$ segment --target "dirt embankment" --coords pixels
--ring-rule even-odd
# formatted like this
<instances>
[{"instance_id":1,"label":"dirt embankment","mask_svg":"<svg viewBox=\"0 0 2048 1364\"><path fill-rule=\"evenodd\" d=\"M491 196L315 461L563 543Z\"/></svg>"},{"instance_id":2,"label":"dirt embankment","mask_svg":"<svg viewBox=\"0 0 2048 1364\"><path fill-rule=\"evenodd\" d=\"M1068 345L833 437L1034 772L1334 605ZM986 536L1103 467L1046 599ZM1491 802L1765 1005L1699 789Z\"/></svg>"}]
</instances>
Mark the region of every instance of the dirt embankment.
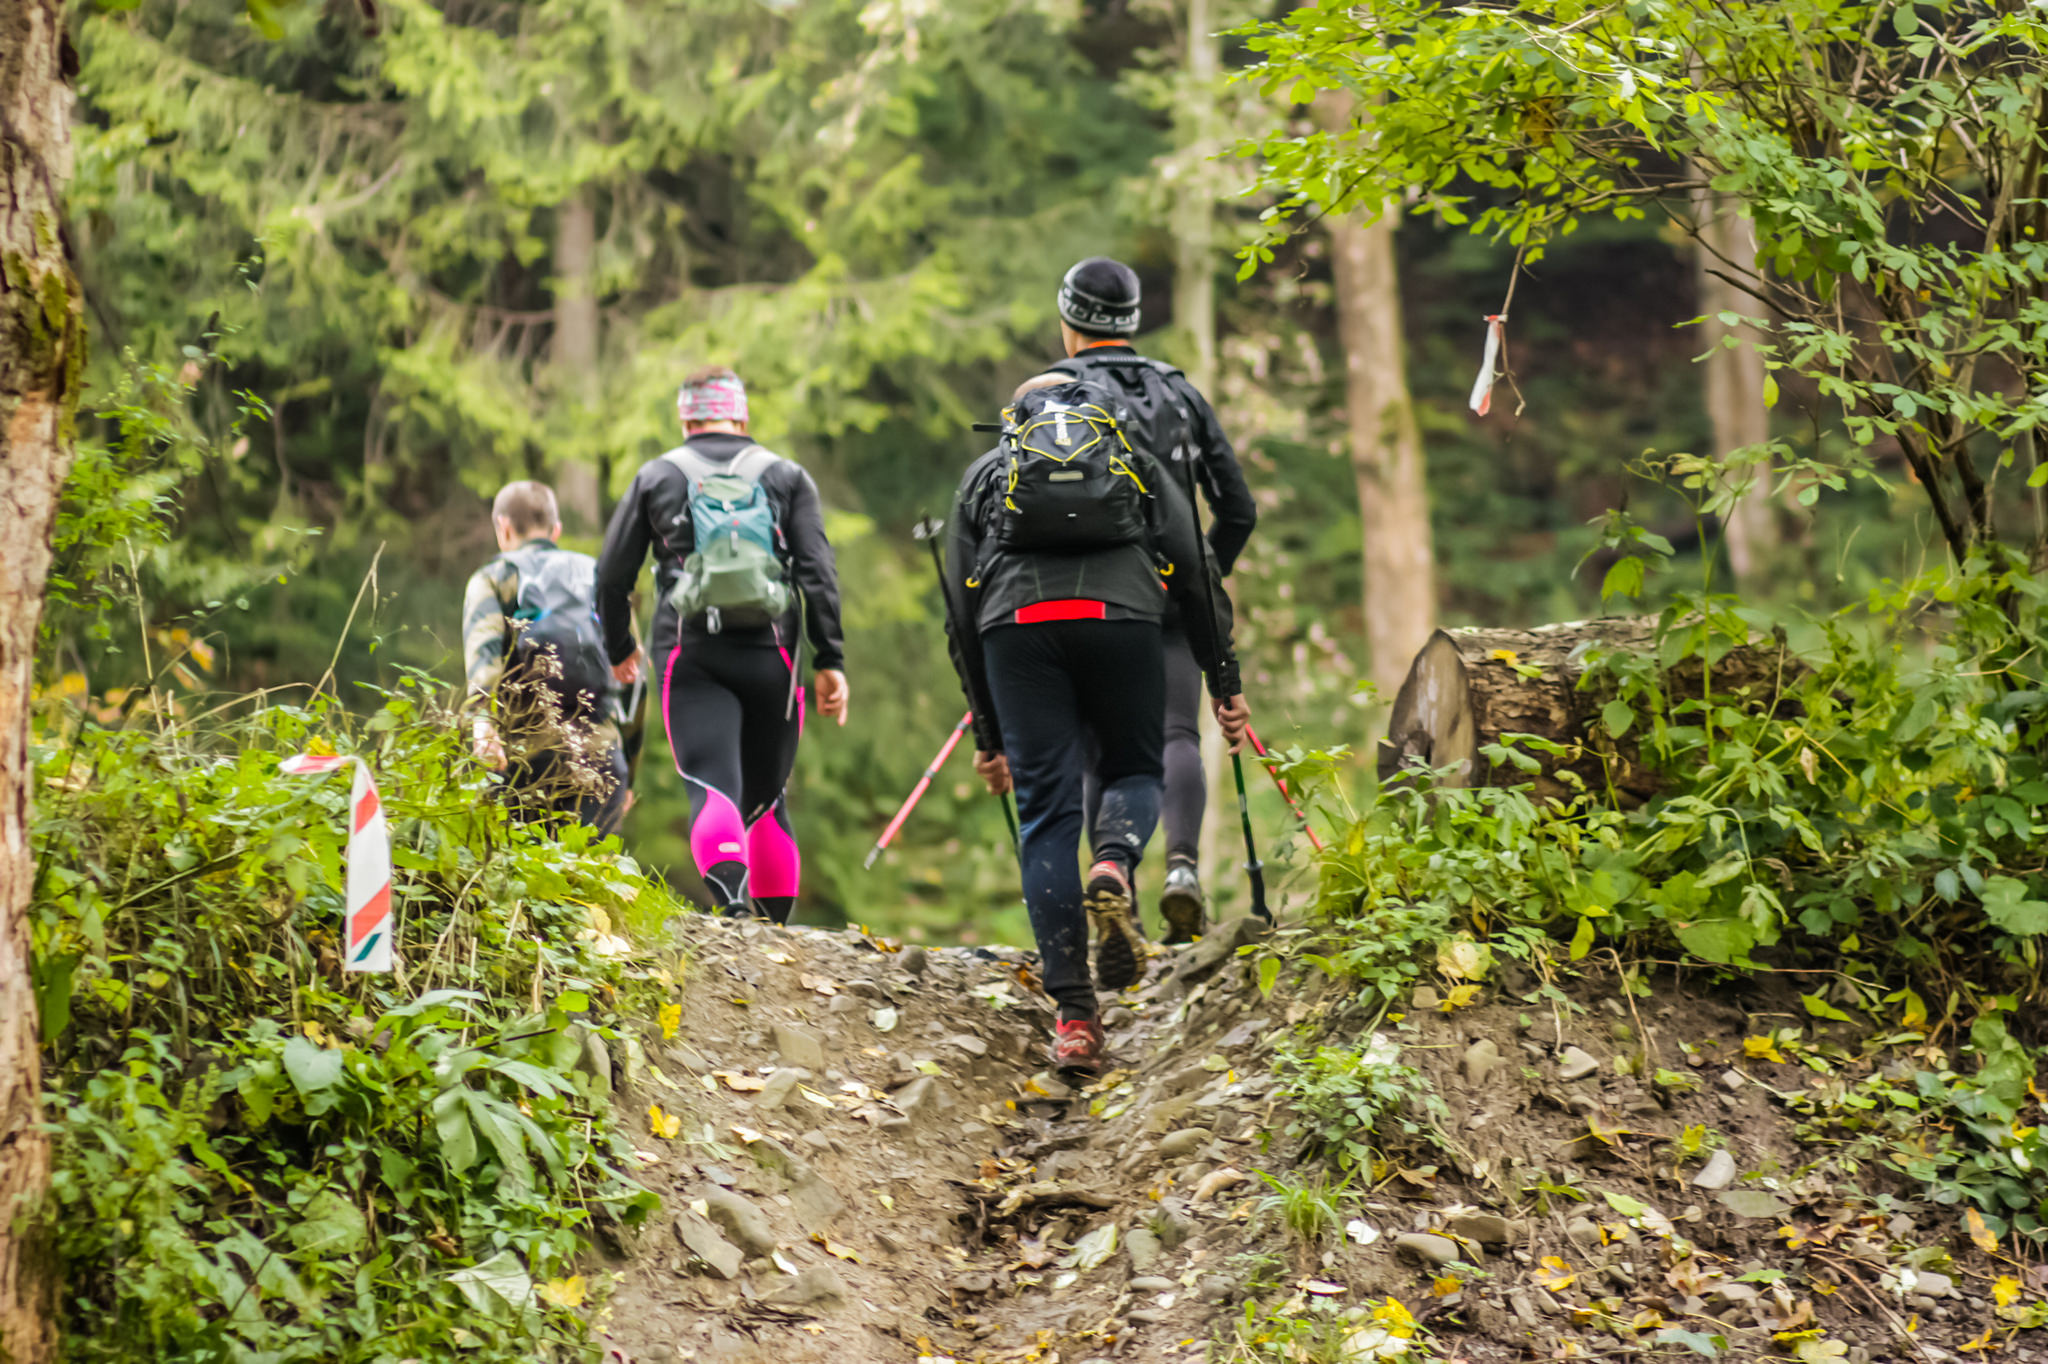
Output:
<instances>
[{"instance_id":1,"label":"dirt embankment","mask_svg":"<svg viewBox=\"0 0 2048 1364\"><path fill-rule=\"evenodd\" d=\"M666 1209L624 1254L600 1325L633 1363L862 1364L914 1360L1031 1361L1386 1358L1389 1296L1417 1319L1418 1358L1481 1361L1627 1357L1940 1362L1993 1343L2011 1360L2048 1360L2048 1352L1994 1314L1996 1293L2021 1312L2041 1286L2025 1265L1970 1250L1956 1209L1927 1205L1896 1179L1838 1164L1833 1146L1802 1144L1780 1097L1817 1078L1796 1065L1748 1056L1742 1041L1795 1021L1765 1001L1704 997L1668 988L1635 1002L1582 989L1585 1008L1530 1003L1497 986L1474 1008L1379 1018L1377 1052L1420 1070L1444 1106L1408 1105L1440 1133L1331 1199L1345 1225L1314 1245L1289 1232L1260 1170L1288 1177L1300 1150L1270 1067L1275 1051L1316 1036L1358 1047L1379 1013L1338 988L1259 990L1243 921L1161 960L1108 1019L1121 1067L1088 1090L1070 1089L1044 1069L1050 1009L1031 984L1029 956L1007 949L894 950L860 936L694 919L679 926L688 960L673 1039L649 1022L637 1059L618 1065L619 1101L642 1140L644 1181L666 1198Z\"/></svg>"}]
</instances>

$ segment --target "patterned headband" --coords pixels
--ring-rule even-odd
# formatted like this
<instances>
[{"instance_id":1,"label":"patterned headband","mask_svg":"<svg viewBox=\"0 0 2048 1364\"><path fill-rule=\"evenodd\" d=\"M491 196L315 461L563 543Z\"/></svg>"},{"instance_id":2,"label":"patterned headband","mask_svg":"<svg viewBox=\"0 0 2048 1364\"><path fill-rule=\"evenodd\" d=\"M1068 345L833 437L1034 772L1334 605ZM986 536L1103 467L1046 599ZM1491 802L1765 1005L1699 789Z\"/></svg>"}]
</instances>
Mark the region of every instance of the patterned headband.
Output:
<instances>
[{"instance_id":1,"label":"patterned headband","mask_svg":"<svg viewBox=\"0 0 2048 1364\"><path fill-rule=\"evenodd\" d=\"M686 384L678 390L677 405L679 418L686 424L722 421L745 422L750 418L745 386L737 376L719 376L694 384Z\"/></svg>"}]
</instances>

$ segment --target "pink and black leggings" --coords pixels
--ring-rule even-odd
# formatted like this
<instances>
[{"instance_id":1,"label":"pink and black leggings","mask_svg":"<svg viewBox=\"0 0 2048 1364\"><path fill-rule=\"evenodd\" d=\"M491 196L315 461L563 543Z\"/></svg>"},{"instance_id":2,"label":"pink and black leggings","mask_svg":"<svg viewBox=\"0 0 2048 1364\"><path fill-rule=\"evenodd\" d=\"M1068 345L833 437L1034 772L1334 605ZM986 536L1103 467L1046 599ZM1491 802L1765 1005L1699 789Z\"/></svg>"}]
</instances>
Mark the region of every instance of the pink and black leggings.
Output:
<instances>
[{"instance_id":1,"label":"pink and black leggings","mask_svg":"<svg viewBox=\"0 0 2048 1364\"><path fill-rule=\"evenodd\" d=\"M786 923L800 887L800 859L786 807L786 784L793 767L802 727L804 696L799 688L792 697L792 658L771 640L687 632L666 660L660 699L670 746L692 806L691 845L696 866L720 913L754 913Z\"/></svg>"}]
</instances>

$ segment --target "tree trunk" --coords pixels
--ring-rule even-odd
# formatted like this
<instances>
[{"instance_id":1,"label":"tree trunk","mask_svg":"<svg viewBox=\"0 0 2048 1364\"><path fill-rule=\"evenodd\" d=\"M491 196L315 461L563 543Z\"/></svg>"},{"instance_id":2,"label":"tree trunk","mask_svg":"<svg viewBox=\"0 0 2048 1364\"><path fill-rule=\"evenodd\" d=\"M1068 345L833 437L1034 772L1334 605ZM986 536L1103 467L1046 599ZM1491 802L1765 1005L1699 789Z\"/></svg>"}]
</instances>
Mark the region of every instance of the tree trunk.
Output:
<instances>
[{"instance_id":1,"label":"tree trunk","mask_svg":"<svg viewBox=\"0 0 2048 1364\"><path fill-rule=\"evenodd\" d=\"M41 1130L38 1016L29 967L28 903L32 885L29 702L32 671L58 493L69 465L85 350L80 289L69 260L59 195L71 172L69 76L75 68L58 0L0 0L0 270L0 528L0 1358L12 1364L39 1364L55 1357L54 1285L40 1219L49 1176L49 1145Z\"/></svg>"},{"instance_id":2,"label":"tree trunk","mask_svg":"<svg viewBox=\"0 0 2048 1364\"><path fill-rule=\"evenodd\" d=\"M1753 280L1756 246L1753 222L1740 214L1734 199L1699 190L1693 200L1701 238L1695 264L1699 310L1706 318L1702 331L1710 350L1703 364L1704 401L1712 424L1716 456L1725 459L1731 452L1769 440L1769 413L1764 397L1766 371L1762 355L1750 344L1725 349L1722 341L1731 334L1754 341L1750 328L1726 326L1717 316L1724 311L1751 315L1762 305L1725 276ZM1748 589L1763 580L1772 561L1777 540L1775 519L1770 498L1771 477L1768 466L1752 466L1739 476L1747 482L1721 525L1731 571L1738 587Z\"/></svg>"},{"instance_id":3,"label":"tree trunk","mask_svg":"<svg viewBox=\"0 0 2048 1364\"><path fill-rule=\"evenodd\" d=\"M1610 790L1623 805L1640 802L1658 791L1658 777L1640 766L1635 744L1627 738L1617 743L1595 724L1600 709L1613 694L1608 688L1579 689L1583 653L1590 645L1645 654L1655 646L1654 618L1626 618L1557 624L1526 630L1462 628L1436 631L1413 661L1395 699L1377 765L1383 782L1418 763L1432 769L1453 769L1442 786L1515 785L1533 779L1513 764L1493 765L1478 750L1508 734L1530 734L1582 749L1576 756L1562 760L1536 753L1545 770L1533 778L1538 796L1568 796L1573 789L1554 774L1561 768L1572 770L1594 793ZM1771 700L1787 677L1804 670L1777 641L1739 646L1715 661L1709 679L1715 696L1735 704ZM1666 703L1704 694L1701 658L1692 653L1663 673ZM1525 676L1517 667L1537 669L1537 676Z\"/></svg>"},{"instance_id":4,"label":"tree trunk","mask_svg":"<svg viewBox=\"0 0 2048 1364\"><path fill-rule=\"evenodd\" d=\"M1217 198L1208 157L1214 153L1215 86L1221 57L1209 0L1188 0L1186 16L1185 91L1176 112L1181 173L1173 210L1175 260L1173 320L1189 341L1186 373L1197 389L1214 402L1217 370L1215 217ZM1199 840L1201 864L1214 868L1227 864L1230 833L1223 782L1228 763L1222 736L1210 716L1200 720L1202 766L1209 789Z\"/></svg>"},{"instance_id":5,"label":"tree trunk","mask_svg":"<svg viewBox=\"0 0 2048 1364\"><path fill-rule=\"evenodd\" d=\"M602 393L599 360L600 322L594 282L596 247L595 211L587 189L558 205L554 260L554 320L551 347L557 401L566 406L571 422L551 424L570 429L590 429ZM556 464L556 492L566 532L590 536L604 529L599 469L590 460L568 457Z\"/></svg>"},{"instance_id":6,"label":"tree trunk","mask_svg":"<svg viewBox=\"0 0 2048 1364\"><path fill-rule=\"evenodd\" d=\"M1344 350L1348 432L1361 522L1363 614L1371 677L1386 695L1400 683L1406 662L1428 636L1436 621L1434 558L1423 451L1405 375L1405 350L1394 246L1395 206L1369 226L1358 216L1331 215L1324 221L1331 249L1340 340ZM1318 115L1330 126L1346 126L1352 113L1349 101L1327 96L1318 102Z\"/></svg>"}]
</instances>

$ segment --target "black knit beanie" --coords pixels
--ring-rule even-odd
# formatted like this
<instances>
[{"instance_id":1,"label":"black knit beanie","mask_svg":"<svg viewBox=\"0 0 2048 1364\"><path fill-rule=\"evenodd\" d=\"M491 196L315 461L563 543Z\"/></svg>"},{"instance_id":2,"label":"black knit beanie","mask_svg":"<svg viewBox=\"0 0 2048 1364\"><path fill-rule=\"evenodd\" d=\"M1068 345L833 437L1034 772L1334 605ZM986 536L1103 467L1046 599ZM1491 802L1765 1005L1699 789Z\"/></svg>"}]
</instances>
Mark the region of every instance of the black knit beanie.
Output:
<instances>
[{"instance_id":1,"label":"black knit beanie","mask_svg":"<svg viewBox=\"0 0 2048 1364\"><path fill-rule=\"evenodd\" d=\"M1079 331L1103 335L1132 335L1137 331L1140 319L1140 282L1135 272L1120 262L1104 257L1093 257L1077 263L1065 275L1058 296L1059 316Z\"/></svg>"}]
</instances>

